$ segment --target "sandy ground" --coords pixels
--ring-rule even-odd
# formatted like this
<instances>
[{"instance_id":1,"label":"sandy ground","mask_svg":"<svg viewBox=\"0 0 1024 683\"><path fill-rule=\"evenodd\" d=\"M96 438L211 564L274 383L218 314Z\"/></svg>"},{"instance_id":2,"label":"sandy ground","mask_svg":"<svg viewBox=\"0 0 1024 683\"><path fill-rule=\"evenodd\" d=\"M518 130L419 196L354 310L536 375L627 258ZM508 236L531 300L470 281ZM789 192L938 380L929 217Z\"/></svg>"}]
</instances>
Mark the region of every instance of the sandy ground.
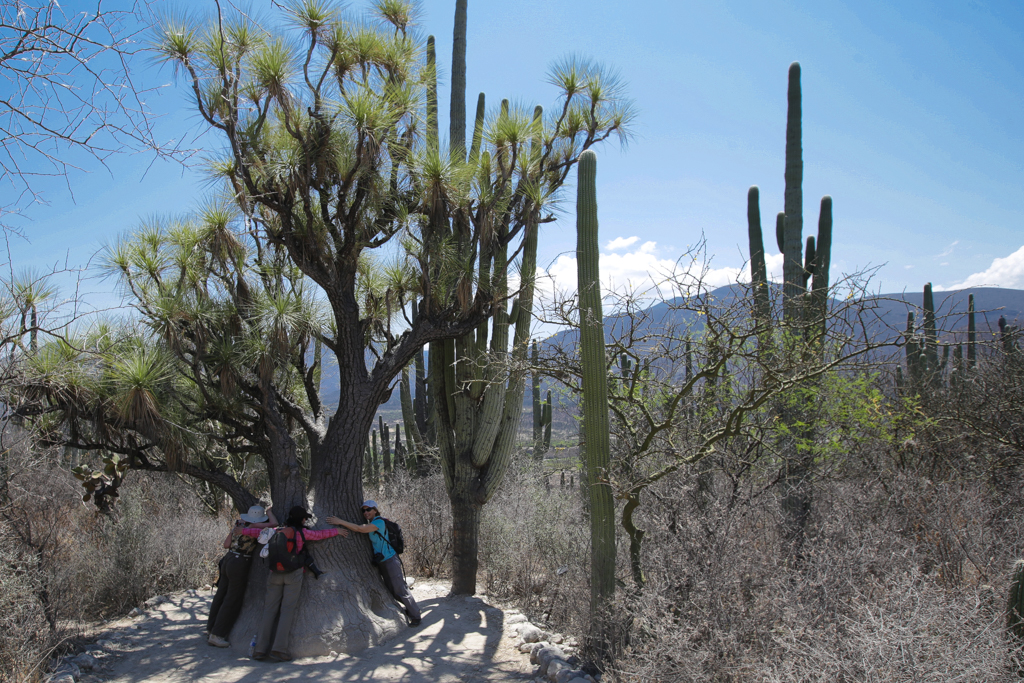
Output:
<instances>
[{"instance_id":1,"label":"sandy ground","mask_svg":"<svg viewBox=\"0 0 1024 683\"><path fill-rule=\"evenodd\" d=\"M478 596L447 598L449 584L419 580L411 589L424 614L421 626L404 630L396 639L353 656L343 655L301 659L285 663L256 662L238 655L230 649L213 648L206 643L205 622L213 592L189 591L170 596L170 601L146 611L143 616L110 624L108 630L94 635L112 642L111 653L102 659L102 670L82 677L83 683L110 681L118 683L182 683L200 680L209 683L254 683L262 681L415 681L483 683L529 680L532 669L528 657L516 649L518 639L505 628L507 613Z\"/></svg>"}]
</instances>

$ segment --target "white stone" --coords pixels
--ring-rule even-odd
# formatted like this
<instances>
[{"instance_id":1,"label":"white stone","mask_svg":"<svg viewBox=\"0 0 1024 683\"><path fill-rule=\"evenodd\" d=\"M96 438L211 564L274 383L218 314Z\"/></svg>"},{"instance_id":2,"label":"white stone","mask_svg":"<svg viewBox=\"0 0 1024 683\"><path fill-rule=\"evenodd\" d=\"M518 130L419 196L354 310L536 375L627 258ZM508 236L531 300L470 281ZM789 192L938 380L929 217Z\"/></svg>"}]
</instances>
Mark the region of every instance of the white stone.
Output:
<instances>
[{"instance_id":1,"label":"white stone","mask_svg":"<svg viewBox=\"0 0 1024 683\"><path fill-rule=\"evenodd\" d=\"M519 646L519 651L523 653L530 653L534 648L535 644L523 642Z\"/></svg>"},{"instance_id":2,"label":"white stone","mask_svg":"<svg viewBox=\"0 0 1024 683\"><path fill-rule=\"evenodd\" d=\"M513 613L508 616L505 621L506 625L512 625L522 623L527 621L527 617L520 613Z\"/></svg>"},{"instance_id":3,"label":"white stone","mask_svg":"<svg viewBox=\"0 0 1024 683\"><path fill-rule=\"evenodd\" d=\"M76 679L72 674L65 672L60 672L53 674L47 679L49 683L75 683Z\"/></svg>"},{"instance_id":4,"label":"white stone","mask_svg":"<svg viewBox=\"0 0 1024 683\"><path fill-rule=\"evenodd\" d=\"M142 613L137 606L128 612L129 616L134 617L140 616Z\"/></svg>"},{"instance_id":5,"label":"white stone","mask_svg":"<svg viewBox=\"0 0 1024 683\"><path fill-rule=\"evenodd\" d=\"M555 634L552 639L552 643L553 642L557 644L561 644L565 641L563 636L559 634Z\"/></svg>"},{"instance_id":6,"label":"white stone","mask_svg":"<svg viewBox=\"0 0 1024 683\"><path fill-rule=\"evenodd\" d=\"M565 656L561 649L556 646L550 645L538 649L535 653L538 663L541 668L542 674L546 672L549 663L556 659L564 659Z\"/></svg>"},{"instance_id":7,"label":"white stone","mask_svg":"<svg viewBox=\"0 0 1024 683\"><path fill-rule=\"evenodd\" d=\"M532 624L526 623L520 628L520 635L525 642L538 642L544 638L542 638L543 632L538 628Z\"/></svg>"}]
</instances>

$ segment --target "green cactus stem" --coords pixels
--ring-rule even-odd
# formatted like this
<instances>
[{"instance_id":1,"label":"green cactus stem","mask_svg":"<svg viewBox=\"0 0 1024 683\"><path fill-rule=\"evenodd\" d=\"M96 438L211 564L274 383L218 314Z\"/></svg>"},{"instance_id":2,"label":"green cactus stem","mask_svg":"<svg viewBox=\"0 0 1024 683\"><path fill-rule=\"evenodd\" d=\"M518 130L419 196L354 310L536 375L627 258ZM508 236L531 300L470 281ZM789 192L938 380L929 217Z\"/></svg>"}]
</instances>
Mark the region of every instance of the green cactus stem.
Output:
<instances>
[{"instance_id":1,"label":"green cactus stem","mask_svg":"<svg viewBox=\"0 0 1024 683\"><path fill-rule=\"evenodd\" d=\"M802 207L802 188L803 170L802 147L802 118L801 71L799 63L793 62L789 70L785 173L784 228L782 244L784 284L783 293L784 318L790 326L800 319L800 298L804 290L802 286L805 269L801 259L803 218Z\"/></svg>"},{"instance_id":2,"label":"green cactus stem","mask_svg":"<svg viewBox=\"0 0 1024 683\"><path fill-rule=\"evenodd\" d=\"M483 134L483 129L486 111L485 106L485 93L479 93L475 117L474 129L471 146L470 157L470 161L474 161L478 158Z\"/></svg>"},{"instance_id":3,"label":"green cactus stem","mask_svg":"<svg viewBox=\"0 0 1024 683\"><path fill-rule=\"evenodd\" d=\"M611 489L606 480L610 458L608 397L602 303L599 272L599 247L596 184L597 155L590 149L580 155L578 166L577 205L577 238L580 341L583 399L583 426L586 440L585 447L591 523L591 621L596 624L601 610L613 597L615 586L615 512Z\"/></svg>"},{"instance_id":4,"label":"green cactus stem","mask_svg":"<svg viewBox=\"0 0 1024 683\"><path fill-rule=\"evenodd\" d=\"M433 150L437 150L439 145L438 110L437 87L436 56L434 35L427 38L427 49L426 53L427 65L427 138L428 146Z\"/></svg>"},{"instance_id":5,"label":"green cactus stem","mask_svg":"<svg viewBox=\"0 0 1024 683\"><path fill-rule=\"evenodd\" d=\"M751 186L748 191L747 213L748 219L748 231L751 277L751 282L753 293L755 323L757 327L758 340L762 347L767 347L767 335L770 328L770 294L767 274L759 205L759 190L758 186ZM687 382L689 379L689 360L687 366Z\"/></svg>"},{"instance_id":6,"label":"green cactus stem","mask_svg":"<svg viewBox=\"0 0 1024 683\"><path fill-rule=\"evenodd\" d=\"M388 425L384 423L383 416L378 416L379 424L379 431L381 435L382 457L383 472L392 472L391 444L390 443L390 433Z\"/></svg>"},{"instance_id":7,"label":"green cactus stem","mask_svg":"<svg viewBox=\"0 0 1024 683\"><path fill-rule=\"evenodd\" d=\"M925 360L929 383L934 385L940 381L936 319L933 293L931 283L926 283L923 292L923 324Z\"/></svg>"},{"instance_id":8,"label":"green cactus stem","mask_svg":"<svg viewBox=\"0 0 1024 683\"><path fill-rule=\"evenodd\" d=\"M552 394L548 389L543 409L542 422L544 432L542 444L545 454L550 448L551 444L553 407L552 404Z\"/></svg>"},{"instance_id":9,"label":"green cactus stem","mask_svg":"<svg viewBox=\"0 0 1024 683\"><path fill-rule=\"evenodd\" d=\"M542 413L541 386L540 377L538 369L539 359L539 353L536 341L531 341L531 385L532 397L533 439L535 449L541 438L542 428Z\"/></svg>"},{"instance_id":10,"label":"green cactus stem","mask_svg":"<svg viewBox=\"0 0 1024 683\"><path fill-rule=\"evenodd\" d=\"M833 204L831 196L827 195L821 198L819 216L818 233L813 261L812 297L814 309L813 315L816 334L822 337L825 333L824 326L827 315L833 221L832 212Z\"/></svg>"},{"instance_id":11,"label":"green cactus stem","mask_svg":"<svg viewBox=\"0 0 1024 683\"><path fill-rule=\"evenodd\" d=\"M974 295L970 294L968 300L968 335L967 358L969 368L973 369L976 365L976 335L975 306Z\"/></svg>"},{"instance_id":12,"label":"green cactus stem","mask_svg":"<svg viewBox=\"0 0 1024 683\"><path fill-rule=\"evenodd\" d=\"M466 128L466 57L467 35L467 0L457 0L454 19L451 85L449 150L451 158L462 162L466 161L466 146L465 142Z\"/></svg>"}]
</instances>

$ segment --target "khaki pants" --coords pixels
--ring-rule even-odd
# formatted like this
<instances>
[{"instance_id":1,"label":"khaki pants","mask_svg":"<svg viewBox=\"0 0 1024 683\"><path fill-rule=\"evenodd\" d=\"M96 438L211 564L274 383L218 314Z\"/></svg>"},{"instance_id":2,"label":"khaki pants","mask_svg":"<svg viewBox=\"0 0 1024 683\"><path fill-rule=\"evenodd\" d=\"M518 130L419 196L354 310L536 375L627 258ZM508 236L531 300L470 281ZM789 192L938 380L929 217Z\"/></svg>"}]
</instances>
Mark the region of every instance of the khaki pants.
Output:
<instances>
[{"instance_id":1,"label":"khaki pants","mask_svg":"<svg viewBox=\"0 0 1024 683\"><path fill-rule=\"evenodd\" d=\"M304 569L300 568L291 572L271 572L268 582L262 621L255 650L258 653L278 652L288 654L290 631L293 622L302 584ZM277 618L280 611L275 635L274 630L275 616ZM273 647L270 646L273 635Z\"/></svg>"}]
</instances>

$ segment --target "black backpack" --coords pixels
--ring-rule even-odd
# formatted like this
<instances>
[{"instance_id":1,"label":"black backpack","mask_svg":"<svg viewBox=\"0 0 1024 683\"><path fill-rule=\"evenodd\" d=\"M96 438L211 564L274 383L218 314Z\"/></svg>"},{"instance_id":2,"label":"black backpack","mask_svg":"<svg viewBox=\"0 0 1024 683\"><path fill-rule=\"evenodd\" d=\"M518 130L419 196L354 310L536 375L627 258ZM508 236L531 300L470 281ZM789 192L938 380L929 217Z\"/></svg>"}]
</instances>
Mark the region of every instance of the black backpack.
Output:
<instances>
[{"instance_id":1,"label":"black backpack","mask_svg":"<svg viewBox=\"0 0 1024 683\"><path fill-rule=\"evenodd\" d=\"M270 570L274 572L290 572L304 567L306 563L307 551L304 534L300 528L293 528L296 535L294 539L288 539L283 529L278 529L267 544L268 551L267 558ZM295 552L298 537L301 533L304 544L301 552ZM292 550L288 549L288 542L292 542Z\"/></svg>"},{"instance_id":2,"label":"black backpack","mask_svg":"<svg viewBox=\"0 0 1024 683\"><path fill-rule=\"evenodd\" d=\"M403 554L405 545L402 530L398 523L386 518L381 517L385 524L386 536L383 536L384 540L393 548L396 554Z\"/></svg>"}]
</instances>

